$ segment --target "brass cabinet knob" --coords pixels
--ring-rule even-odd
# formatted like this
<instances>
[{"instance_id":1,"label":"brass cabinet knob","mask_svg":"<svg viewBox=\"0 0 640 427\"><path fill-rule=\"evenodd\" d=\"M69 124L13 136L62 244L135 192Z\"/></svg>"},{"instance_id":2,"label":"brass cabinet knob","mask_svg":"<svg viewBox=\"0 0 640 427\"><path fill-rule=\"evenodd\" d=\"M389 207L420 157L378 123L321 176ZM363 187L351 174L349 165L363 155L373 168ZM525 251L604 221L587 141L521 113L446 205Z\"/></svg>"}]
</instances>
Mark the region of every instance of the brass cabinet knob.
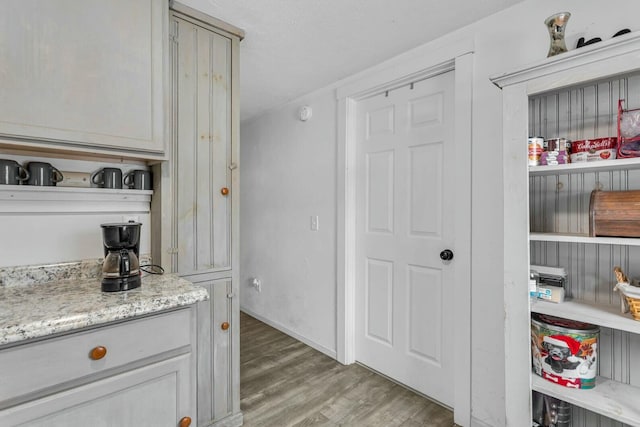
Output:
<instances>
[{"instance_id":1,"label":"brass cabinet knob","mask_svg":"<svg viewBox=\"0 0 640 427\"><path fill-rule=\"evenodd\" d=\"M106 347L102 346L97 346L91 350L89 356L92 360L99 360L103 358L107 354L107 350Z\"/></svg>"},{"instance_id":2,"label":"brass cabinet knob","mask_svg":"<svg viewBox=\"0 0 640 427\"><path fill-rule=\"evenodd\" d=\"M224 330L230 329L229 328L230 324L227 322L223 322L221 325L221 329Z\"/></svg>"},{"instance_id":3,"label":"brass cabinet knob","mask_svg":"<svg viewBox=\"0 0 640 427\"><path fill-rule=\"evenodd\" d=\"M180 419L178 427L189 427L191 424L191 418L187 416L186 416L181 419Z\"/></svg>"},{"instance_id":4,"label":"brass cabinet knob","mask_svg":"<svg viewBox=\"0 0 640 427\"><path fill-rule=\"evenodd\" d=\"M229 193L229 189L227 187L223 187L220 191L223 196L227 196Z\"/></svg>"}]
</instances>

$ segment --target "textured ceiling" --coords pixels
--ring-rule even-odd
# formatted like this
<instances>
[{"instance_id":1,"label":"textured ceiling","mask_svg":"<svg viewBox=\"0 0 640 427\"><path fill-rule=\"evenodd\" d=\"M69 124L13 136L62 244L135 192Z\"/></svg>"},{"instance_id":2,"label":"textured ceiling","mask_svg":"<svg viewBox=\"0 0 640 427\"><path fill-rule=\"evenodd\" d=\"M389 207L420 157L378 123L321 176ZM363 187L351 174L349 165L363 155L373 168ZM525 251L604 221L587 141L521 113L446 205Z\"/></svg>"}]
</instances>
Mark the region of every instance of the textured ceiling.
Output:
<instances>
[{"instance_id":1,"label":"textured ceiling","mask_svg":"<svg viewBox=\"0 0 640 427\"><path fill-rule=\"evenodd\" d=\"M450 0L444 1L422 0L180 0L184 4L243 29L246 37L240 44L240 84L241 120L249 119L265 111L351 75L470 23L518 3L523 0Z\"/></svg>"}]
</instances>

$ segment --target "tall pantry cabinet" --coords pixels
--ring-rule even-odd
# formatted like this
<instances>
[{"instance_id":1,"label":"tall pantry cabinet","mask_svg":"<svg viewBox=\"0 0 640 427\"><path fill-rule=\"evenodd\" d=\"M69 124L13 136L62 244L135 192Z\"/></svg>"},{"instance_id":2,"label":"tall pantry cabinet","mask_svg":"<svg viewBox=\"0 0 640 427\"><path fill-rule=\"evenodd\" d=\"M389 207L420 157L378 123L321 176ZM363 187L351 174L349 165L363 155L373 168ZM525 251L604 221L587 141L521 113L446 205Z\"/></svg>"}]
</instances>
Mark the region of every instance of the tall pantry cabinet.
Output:
<instances>
[{"instance_id":1,"label":"tall pantry cabinet","mask_svg":"<svg viewBox=\"0 0 640 427\"><path fill-rule=\"evenodd\" d=\"M506 420L509 426L531 425L530 395L532 389L572 404L572 427L615 427L640 425L640 358L640 323L627 314L620 313L619 295L612 290L615 284L613 268L618 265L631 277L640 278L640 239L619 237L589 237L589 199L592 190L619 191L640 189L640 158L608 160L552 166L527 166L527 136L541 136L546 139L564 137L575 140L617 136L617 100L624 99L626 108L640 109L640 35L633 33L546 59L528 67L492 78L493 82L503 89L504 173L504 259ZM598 325L601 330L597 349L598 375L594 389L571 389L546 381L531 372L530 316L531 312L551 315ZM567 272L567 301L559 304L528 299L529 264L563 267Z\"/></svg>"},{"instance_id":2,"label":"tall pantry cabinet","mask_svg":"<svg viewBox=\"0 0 640 427\"><path fill-rule=\"evenodd\" d=\"M166 163L156 166L154 177L160 192L154 199L155 225L160 234L155 240L154 258L160 258L162 265L185 278L206 287L210 295L210 300L199 304L197 328L198 340L197 370L198 394L198 425L233 426L242 424L239 396L238 202L239 177L238 166L238 46L243 34L241 30L173 1L169 18L170 132Z\"/></svg>"}]
</instances>

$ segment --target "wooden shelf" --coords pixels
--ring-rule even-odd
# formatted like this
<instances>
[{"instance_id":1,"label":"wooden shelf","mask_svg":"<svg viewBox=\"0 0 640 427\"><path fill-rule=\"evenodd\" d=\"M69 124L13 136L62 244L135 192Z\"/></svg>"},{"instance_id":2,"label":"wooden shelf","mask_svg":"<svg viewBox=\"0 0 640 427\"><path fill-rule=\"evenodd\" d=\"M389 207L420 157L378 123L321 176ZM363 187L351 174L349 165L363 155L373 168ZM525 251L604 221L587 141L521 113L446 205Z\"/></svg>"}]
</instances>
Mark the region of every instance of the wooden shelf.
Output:
<instances>
[{"instance_id":1,"label":"wooden shelf","mask_svg":"<svg viewBox=\"0 0 640 427\"><path fill-rule=\"evenodd\" d=\"M537 313L544 314L595 324L604 327L616 329L633 333L640 334L640 322L633 319L629 313L625 314L621 313L618 305L604 305L590 304L571 300L567 300L562 303L554 303L536 299L531 299L531 311Z\"/></svg>"},{"instance_id":2,"label":"wooden shelf","mask_svg":"<svg viewBox=\"0 0 640 427\"><path fill-rule=\"evenodd\" d=\"M529 175L537 176L575 173L592 172L604 172L612 170L627 169L640 169L640 158L630 158L624 159L605 160L593 162L586 162L565 164L561 165L541 166L529 166Z\"/></svg>"},{"instance_id":3,"label":"wooden shelf","mask_svg":"<svg viewBox=\"0 0 640 427\"><path fill-rule=\"evenodd\" d=\"M640 238L610 237L593 237L582 234L571 234L549 233L534 233L529 233L529 241L561 242L559 243L579 243L598 244L617 245L640 246Z\"/></svg>"},{"instance_id":4,"label":"wooden shelf","mask_svg":"<svg viewBox=\"0 0 640 427\"><path fill-rule=\"evenodd\" d=\"M73 193L90 194L94 193L99 194L115 194L148 195L152 195L154 190L141 190L125 188L121 189L116 189L93 187L52 186L19 185L0 185L0 192L4 193L11 192L38 193Z\"/></svg>"},{"instance_id":5,"label":"wooden shelf","mask_svg":"<svg viewBox=\"0 0 640 427\"><path fill-rule=\"evenodd\" d=\"M137 211L149 211L149 205L153 192L152 190L115 189L47 186L7 185L0 185L0 213L38 213L83 212Z\"/></svg>"},{"instance_id":6,"label":"wooden shelf","mask_svg":"<svg viewBox=\"0 0 640 427\"><path fill-rule=\"evenodd\" d=\"M532 389L541 393L560 399L569 403L603 415L620 422L632 425L640 425L640 407L638 403L640 399L640 388L618 382L602 377L596 377L596 386L592 389L573 389L558 385L544 379L533 373L531 377Z\"/></svg>"}]
</instances>

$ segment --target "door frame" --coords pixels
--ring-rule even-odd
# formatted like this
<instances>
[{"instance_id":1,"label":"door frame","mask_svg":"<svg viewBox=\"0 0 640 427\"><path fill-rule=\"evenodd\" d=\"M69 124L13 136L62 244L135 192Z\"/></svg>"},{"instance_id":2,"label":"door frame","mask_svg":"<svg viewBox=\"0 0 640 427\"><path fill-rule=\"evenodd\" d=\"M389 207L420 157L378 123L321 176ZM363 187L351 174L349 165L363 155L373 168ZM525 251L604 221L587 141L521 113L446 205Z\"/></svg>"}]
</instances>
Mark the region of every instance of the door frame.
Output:
<instances>
[{"instance_id":1,"label":"door frame","mask_svg":"<svg viewBox=\"0 0 640 427\"><path fill-rule=\"evenodd\" d=\"M456 267L454 297L456 312L453 328L454 340L454 423L464 426L470 425L471 415L471 160L472 126L473 58L474 45L473 40L463 40L444 46L440 43L437 48L432 43L399 56L357 76L336 90L337 110L337 238L336 352L338 361L344 364L355 363L355 319L356 179L355 169L356 137L356 108L359 101L371 95L393 89L449 71L454 71L454 139L456 143L457 182L464 183L456 193L460 207L455 214L455 229L453 246L459 263Z\"/></svg>"}]
</instances>

